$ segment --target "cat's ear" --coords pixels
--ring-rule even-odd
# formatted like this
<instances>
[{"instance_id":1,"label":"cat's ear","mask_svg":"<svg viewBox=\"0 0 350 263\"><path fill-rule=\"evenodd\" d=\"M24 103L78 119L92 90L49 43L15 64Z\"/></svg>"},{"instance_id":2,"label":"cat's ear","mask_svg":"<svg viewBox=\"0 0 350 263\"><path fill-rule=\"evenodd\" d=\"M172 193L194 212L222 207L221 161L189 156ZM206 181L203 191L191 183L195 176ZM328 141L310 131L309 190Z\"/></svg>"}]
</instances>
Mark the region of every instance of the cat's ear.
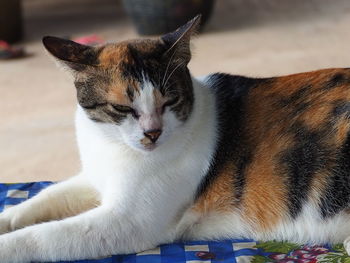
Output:
<instances>
[{"instance_id":1,"label":"cat's ear","mask_svg":"<svg viewBox=\"0 0 350 263\"><path fill-rule=\"evenodd\" d=\"M47 36L42 39L44 45L48 52L56 58L64 65L75 71L80 71L84 70L88 66L94 66L98 65L98 59L99 49L97 48L80 44L73 41L55 37Z\"/></svg>"},{"instance_id":2,"label":"cat's ear","mask_svg":"<svg viewBox=\"0 0 350 263\"><path fill-rule=\"evenodd\" d=\"M164 44L168 46L168 48L165 55L170 56L174 55L177 63L183 63L187 65L191 58L190 41L192 36L196 34L199 28L201 17L201 15L197 15L197 16L176 30L170 33L163 35L161 38Z\"/></svg>"}]
</instances>

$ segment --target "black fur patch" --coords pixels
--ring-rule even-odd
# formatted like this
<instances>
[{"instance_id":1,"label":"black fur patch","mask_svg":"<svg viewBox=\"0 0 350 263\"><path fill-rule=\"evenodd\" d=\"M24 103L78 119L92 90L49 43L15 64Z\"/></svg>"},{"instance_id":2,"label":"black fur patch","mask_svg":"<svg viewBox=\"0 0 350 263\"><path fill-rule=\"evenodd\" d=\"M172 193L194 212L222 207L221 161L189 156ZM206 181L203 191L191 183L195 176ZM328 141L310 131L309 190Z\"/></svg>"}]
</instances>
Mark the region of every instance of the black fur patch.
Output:
<instances>
[{"instance_id":1,"label":"black fur patch","mask_svg":"<svg viewBox=\"0 0 350 263\"><path fill-rule=\"evenodd\" d=\"M338 73L334 75L325 83L324 88L325 90L329 90L343 84L348 83L349 83L349 80L346 75L345 75L341 73Z\"/></svg>"},{"instance_id":2,"label":"black fur patch","mask_svg":"<svg viewBox=\"0 0 350 263\"><path fill-rule=\"evenodd\" d=\"M321 214L323 218L328 218L333 216L342 210L349 207L350 197L350 134L348 134L347 138L344 144L337 155L336 154L335 164L330 171L332 175L328 182L328 185L325 192L322 197L320 203L320 208Z\"/></svg>"},{"instance_id":3,"label":"black fur patch","mask_svg":"<svg viewBox=\"0 0 350 263\"><path fill-rule=\"evenodd\" d=\"M156 87L160 88L160 77L165 71L165 62L162 61L162 56L166 50L165 46L158 43L151 52L142 52L138 46L134 44L128 44L128 49L133 60L133 63L127 64L122 65L124 77L129 78L133 78L142 83L144 76Z\"/></svg>"},{"instance_id":4,"label":"black fur patch","mask_svg":"<svg viewBox=\"0 0 350 263\"><path fill-rule=\"evenodd\" d=\"M245 119L245 98L250 89L269 80L270 79L257 79L218 73L210 76L207 83L210 85L212 90L216 97L216 103L217 107L219 132L217 145L213 160L208 173L201 183L196 194L196 198L202 195L222 171L233 161L237 170L232 172L234 183L232 189L237 203L239 203L244 192L245 182L245 170L251 161L253 149L247 142L246 134L243 128Z\"/></svg>"},{"instance_id":5,"label":"black fur patch","mask_svg":"<svg viewBox=\"0 0 350 263\"><path fill-rule=\"evenodd\" d=\"M286 98L282 98L280 103L281 103L282 106L288 106L291 104L295 104L304 101L308 94L309 94L312 87L311 85L308 85L299 89L290 96Z\"/></svg>"},{"instance_id":6,"label":"black fur patch","mask_svg":"<svg viewBox=\"0 0 350 263\"><path fill-rule=\"evenodd\" d=\"M350 118L350 102L346 101L337 101L334 108L333 113L334 116L337 117L345 116L346 118Z\"/></svg>"},{"instance_id":7,"label":"black fur patch","mask_svg":"<svg viewBox=\"0 0 350 263\"><path fill-rule=\"evenodd\" d=\"M65 62L69 66L77 71L81 71L85 70L87 66L95 66L99 64L98 55L99 57L100 50L96 48L84 45L79 44L73 41L49 36L43 37L43 43L45 47L52 55L61 60Z\"/></svg>"},{"instance_id":8,"label":"black fur patch","mask_svg":"<svg viewBox=\"0 0 350 263\"><path fill-rule=\"evenodd\" d=\"M172 83L169 83L170 86L165 93L165 95L171 94L170 97L177 97L179 101L170 108L175 114L179 120L183 121L183 122L187 120L190 115L192 111L195 97L194 99L192 80L189 71L187 67L183 69L179 69L179 71L174 78L175 82L173 86Z\"/></svg>"},{"instance_id":9,"label":"black fur patch","mask_svg":"<svg viewBox=\"0 0 350 263\"><path fill-rule=\"evenodd\" d=\"M294 146L281 153L280 158L280 162L283 176L287 176L287 181L285 182L288 186L289 190L288 191L289 202L288 204L291 217L294 218L298 216L301 211L303 204L307 201L308 195L313 177L316 173L326 169L328 159L332 153L328 147L324 144L325 134L323 131L311 131L298 122L297 124L293 125L291 131L294 135Z\"/></svg>"},{"instance_id":10,"label":"black fur patch","mask_svg":"<svg viewBox=\"0 0 350 263\"><path fill-rule=\"evenodd\" d=\"M134 91L131 87L127 87L127 94L131 102L133 102L134 98Z\"/></svg>"},{"instance_id":11,"label":"black fur patch","mask_svg":"<svg viewBox=\"0 0 350 263\"><path fill-rule=\"evenodd\" d=\"M311 102L305 100L305 98L307 98L311 91L312 86L311 85L307 85L307 86L301 88L295 92L290 96L281 98L278 102L279 106L283 108L283 110L287 112L289 118L292 118L299 115L303 112L307 110L311 105Z\"/></svg>"}]
</instances>

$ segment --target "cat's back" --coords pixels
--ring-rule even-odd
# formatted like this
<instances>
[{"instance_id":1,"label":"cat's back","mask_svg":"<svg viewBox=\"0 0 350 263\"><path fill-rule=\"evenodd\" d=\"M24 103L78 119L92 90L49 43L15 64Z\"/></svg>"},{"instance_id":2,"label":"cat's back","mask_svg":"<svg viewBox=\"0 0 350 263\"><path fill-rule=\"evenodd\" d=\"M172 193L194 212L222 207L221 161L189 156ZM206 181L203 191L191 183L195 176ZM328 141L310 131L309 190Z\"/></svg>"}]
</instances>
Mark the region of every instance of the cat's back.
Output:
<instances>
[{"instance_id":1,"label":"cat's back","mask_svg":"<svg viewBox=\"0 0 350 263\"><path fill-rule=\"evenodd\" d=\"M345 100L348 95L350 84L350 68L333 68L275 77L261 78L256 78L238 75L233 75L222 73L216 73L200 79L205 82L215 95L219 105L218 110L228 107L223 102L229 103L247 98L260 101L259 105L265 109L266 102L274 108L283 109L287 106L296 105L303 101L303 105L312 104L302 100L305 99L314 101L323 96L333 96L328 100ZM299 113L296 110L295 114Z\"/></svg>"},{"instance_id":2,"label":"cat's back","mask_svg":"<svg viewBox=\"0 0 350 263\"><path fill-rule=\"evenodd\" d=\"M264 147L264 155L275 156L280 162L275 165L279 166L288 161L282 153L291 152L295 147L303 152L307 151L311 156L316 155L315 160L326 159L348 146L347 140L350 126L350 69L325 69L316 71L269 78L253 78L223 74L213 74L206 79L216 98L216 108L219 127L219 143L216 149L226 148L225 154L230 153L235 160L242 150L250 153L250 160L259 158L263 155L257 153L259 147ZM300 156L300 152L291 159L297 160ZM317 166L318 162L313 162L313 166Z\"/></svg>"}]
</instances>

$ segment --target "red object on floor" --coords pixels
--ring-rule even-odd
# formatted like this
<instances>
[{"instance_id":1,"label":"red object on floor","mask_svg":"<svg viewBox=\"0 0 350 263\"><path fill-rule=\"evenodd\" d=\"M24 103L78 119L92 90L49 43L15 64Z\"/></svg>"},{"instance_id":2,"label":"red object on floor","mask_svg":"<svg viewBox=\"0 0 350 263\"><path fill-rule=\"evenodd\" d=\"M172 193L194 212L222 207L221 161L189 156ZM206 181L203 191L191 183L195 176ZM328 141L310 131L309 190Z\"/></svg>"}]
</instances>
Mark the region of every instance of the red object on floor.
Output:
<instances>
[{"instance_id":1,"label":"red object on floor","mask_svg":"<svg viewBox=\"0 0 350 263\"><path fill-rule=\"evenodd\" d=\"M26 54L23 48L18 48L10 46L6 41L0 40L0 59L9 59L20 58L26 56Z\"/></svg>"},{"instance_id":2,"label":"red object on floor","mask_svg":"<svg viewBox=\"0 0 350 263\"><path fill-rule=\"evenodd\" d=\"M96 35L88 35L90 36L86 36L73 39L73 41L74 41L81 44L93 46L101 44L104 44L105 42L102 38Z\"/></svg>"}]
</instances>

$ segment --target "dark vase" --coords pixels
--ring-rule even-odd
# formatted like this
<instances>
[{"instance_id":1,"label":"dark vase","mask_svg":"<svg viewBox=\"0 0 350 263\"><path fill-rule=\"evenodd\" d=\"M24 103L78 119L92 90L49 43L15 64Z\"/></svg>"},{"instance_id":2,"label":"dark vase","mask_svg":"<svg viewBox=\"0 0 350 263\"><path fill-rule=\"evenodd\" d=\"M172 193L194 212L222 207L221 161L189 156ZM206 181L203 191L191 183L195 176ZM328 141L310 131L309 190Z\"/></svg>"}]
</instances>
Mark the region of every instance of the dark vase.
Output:
<instances>
[{"instance_id":1,"label":"dark vase","mask_svg":"<svg viewBox=\"0 0 350 263\"><path fill-rule=\"evenodd\" d=\"M201 25L202 27L208 20L211 14L215 0L123 0L125 9L134 23L139 34L146 35L154 35L167 33L176 29L197 15L202 14Z\"/></svg>"},{"instance_id":2,"label":"dark vase","mask_svg":"<svg viewBox=\"0 0 350 263\"><path fill-rule=\"evenodd\" d=\"M21 5L20 0L0 0L0 39L7 41L11 43L20 40L22 36L22 18Z\"/></svg>"}]
</instances>

